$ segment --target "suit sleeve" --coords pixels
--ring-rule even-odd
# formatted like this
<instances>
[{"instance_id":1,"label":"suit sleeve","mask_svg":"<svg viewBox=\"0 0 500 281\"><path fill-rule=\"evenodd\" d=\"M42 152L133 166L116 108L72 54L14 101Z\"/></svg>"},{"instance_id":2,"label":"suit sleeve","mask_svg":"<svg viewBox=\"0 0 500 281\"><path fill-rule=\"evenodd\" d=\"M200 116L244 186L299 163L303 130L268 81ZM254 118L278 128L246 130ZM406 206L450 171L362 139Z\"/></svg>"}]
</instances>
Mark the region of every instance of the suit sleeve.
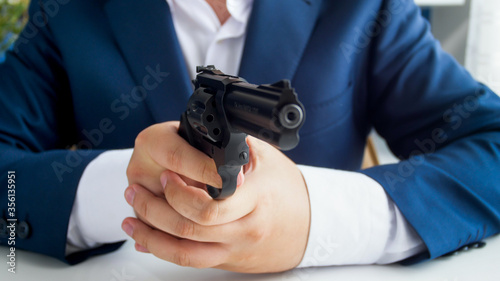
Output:
<instances>
[{"instance_id":1,"label":"suit sleeve","mask_svg":"<svg viewBox=\"0 0 500 281\"><path fill-rule=\"evenodd\" d=\"M8 219L17 219L17 224L23 227L17 227L15 245L8 244L8 233L2 232L0 240L1 244L36 252L55 257L69 263L76 263L91 255L108 251L118 247L118 243L65 257L66 237L69 218L79 180L88 163L102 152L91 148L71 150L70 147L76 143L76 126L73 118L71 94L61 57L50 33L50 17L43 18L43 11L38 7L42 1L33 1L30 10L30 20L11 51L7 52L5 62L0 65L0 183L0 206L4 222ZM15 212L8 208L7 171L15 171Z\"/></svg>"},{"instance_id":2,"label":"suit sleeve","mask_svg":"<svg viewBox=\"0 0 500 281\"><path fill-rule=\"evenodd\" d=\"M492 235L500 232L500 149L500 98L485 86L475 81L468 72L449 55L442 51L439 44L431 35L428 23L420 16L420 11L412 1L385 1L379 16L383 27L379 35L372 39L370 84L369 114L375 128L386 140L391 150L402 161L397 164L375 167L362 172L379 182L397 205L408 221L415 229L426 245L427 253L411 259L410 263L424 259L435 258Z\"/></svg>"}]
</instances>

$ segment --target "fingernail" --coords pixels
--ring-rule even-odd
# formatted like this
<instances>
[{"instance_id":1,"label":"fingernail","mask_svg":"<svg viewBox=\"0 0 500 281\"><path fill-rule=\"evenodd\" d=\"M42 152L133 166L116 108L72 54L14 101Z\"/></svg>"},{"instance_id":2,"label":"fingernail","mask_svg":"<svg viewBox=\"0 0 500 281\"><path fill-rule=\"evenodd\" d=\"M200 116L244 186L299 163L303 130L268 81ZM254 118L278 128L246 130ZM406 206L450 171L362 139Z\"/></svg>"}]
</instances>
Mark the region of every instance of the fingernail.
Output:
<instances>
[{"instance_id":1,"label":"fingernail","mask_svg":"<svg viewBox=\"0 0 500 281\"><path fill-rule=\"evenodd\" d=\"M129 223L123 223L122 226L123 231L129 236L132 237L133 233L133 226Z\"/></svg>"},{"instance_id":2,"label":"fingernail","mask_svg":"<svg viewBox=\"0 0 500 281\"><path fill-rule=\"evenodd\" d=\"M135 245L135 249L140 252L146 253L150 253L148 249L137 243Z\"/></svg>"},{"instance_id":3,"label":"fingernail","mask_svg":"<svg viewBox=\"0 0 500 281\"><path fill-rule=\"evenodd\" d=\"M243 184L244 180L244 175L242 171L238 174L237 181L237 186L239 186Z\"/></svg>"},{"instance_id":4,"label":"fingernail","mask_svg":"<svg viewBox=\"0 0 500 281\"><path fill-rule=\"evenodd\" d=\"M164 191L167 183L167 174L168 173L164 172L161 174L160 181L163 188Z\"/></svg>"},{"instance_id":5,"label":"fingernail","mask_svg":"<svg viewBox=\"0 0 500 281\"><path fill-rule=\"evenodd\" d=\"M136 193L134 188L132 187L128 187L125 192L125 197L127 202L131 205L133 205L134 198Z\"/></svg>"}]
</instances>

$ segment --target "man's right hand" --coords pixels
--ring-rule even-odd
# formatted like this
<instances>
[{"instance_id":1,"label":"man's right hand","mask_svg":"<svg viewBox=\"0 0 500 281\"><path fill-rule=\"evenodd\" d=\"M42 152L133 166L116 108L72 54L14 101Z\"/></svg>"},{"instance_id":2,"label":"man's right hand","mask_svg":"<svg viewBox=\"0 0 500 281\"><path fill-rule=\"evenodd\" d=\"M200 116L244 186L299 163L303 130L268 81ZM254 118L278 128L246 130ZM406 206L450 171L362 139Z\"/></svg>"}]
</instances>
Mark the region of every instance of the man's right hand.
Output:
<instances>
[{"instance_id":1,"label":"man's right hand","mask_svg":"<svg viewBox=\"0 0 500 281\"><path fill-rule=\"evenodd\" d=\"M160 180L160 176L162 172L169 170L185 177L182 177L194 185L193 181L207 184L217 187L221 187L222 183L221 179L217 172L215 164L211 158L192 146L178 134L179 122L172 121L153 125L147 128L140 133L136 139L134 151L127 169L127 176L129 185L138 184L148 189L158 197L164 198L163 187Z\"/></svg>"}]
</instances>

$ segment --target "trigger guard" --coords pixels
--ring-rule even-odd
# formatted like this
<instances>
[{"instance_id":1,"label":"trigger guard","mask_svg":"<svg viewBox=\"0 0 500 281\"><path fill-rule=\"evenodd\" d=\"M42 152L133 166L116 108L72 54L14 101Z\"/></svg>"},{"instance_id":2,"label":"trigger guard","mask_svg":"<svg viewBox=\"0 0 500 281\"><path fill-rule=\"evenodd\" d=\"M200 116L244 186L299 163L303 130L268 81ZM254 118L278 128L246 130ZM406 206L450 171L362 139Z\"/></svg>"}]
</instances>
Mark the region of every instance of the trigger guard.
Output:
<instances>
[{"instance_id":1,"label":"trigger guard","mask_svg":"<svg viewBox=\"0 0 500 281\"><path fill-rule=\"evenodd\" d=\"M209 185L207 185L207 190L210 196L214 199L218 200L227 198L234 194L236 190L237 186L237 177L241 170L242 165L223 165L218 168L218 173L221 177L222 181L222 188L219 189Z\"/></svg>"},{"instance_id":2,"label":"trigger guard","mask_svg":"<svg viewBox=\"0 0 500 281\"><path fill-rule=\"evenodd\" d=\"M219 197L221 193L222 189L216 188L212 186L208 185L207 186L207 190L209 195L214 199L221 199Z\"/></svg>"}]
</instances>

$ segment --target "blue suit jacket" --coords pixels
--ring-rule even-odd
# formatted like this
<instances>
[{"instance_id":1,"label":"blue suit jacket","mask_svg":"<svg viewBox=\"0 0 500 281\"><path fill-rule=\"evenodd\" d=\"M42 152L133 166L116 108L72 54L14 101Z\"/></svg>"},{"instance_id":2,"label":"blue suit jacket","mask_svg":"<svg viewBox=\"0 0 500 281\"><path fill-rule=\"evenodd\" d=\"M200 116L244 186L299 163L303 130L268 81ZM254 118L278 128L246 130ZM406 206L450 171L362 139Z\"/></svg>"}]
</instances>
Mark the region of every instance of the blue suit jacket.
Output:
<instances>
[{"instance_id":1,"label":"blue suit jacket","mask_svg":"<svg viewBox=\"0 0 500 281\"><path fill-rule=\"evenodd\" d=\"M429 251L417 258L433 258L498 232L500 228L500 101L491 90L477 82L447 54L442 51L416 6L409 0L357 0L333 1L311 0L255 0L239 74L251 83L270 83L285 78L291 80L306 108L307 120L301 132L301 144L286 154L297 163L347 170L359 170L367 135L373 127L386 139L391 149L402 161L398 164L381 166L361 171L380 183L424 241ZM16 218L29 224L29 237L16 240L16 247L47 254L74 264L92 255L114 250L118 243L64 257L68 221L79 179L87 164L105 150L133 147L136 135L151 124L178 119L185 107L192 90L166 0L52 1L34 1L30 8L30 22L0 68L0 171L1 207L4 218L8 218L7 201L7 170L16 170ZM80 149L67 150L76 143Z\"/></svg>"}]
</instances>

